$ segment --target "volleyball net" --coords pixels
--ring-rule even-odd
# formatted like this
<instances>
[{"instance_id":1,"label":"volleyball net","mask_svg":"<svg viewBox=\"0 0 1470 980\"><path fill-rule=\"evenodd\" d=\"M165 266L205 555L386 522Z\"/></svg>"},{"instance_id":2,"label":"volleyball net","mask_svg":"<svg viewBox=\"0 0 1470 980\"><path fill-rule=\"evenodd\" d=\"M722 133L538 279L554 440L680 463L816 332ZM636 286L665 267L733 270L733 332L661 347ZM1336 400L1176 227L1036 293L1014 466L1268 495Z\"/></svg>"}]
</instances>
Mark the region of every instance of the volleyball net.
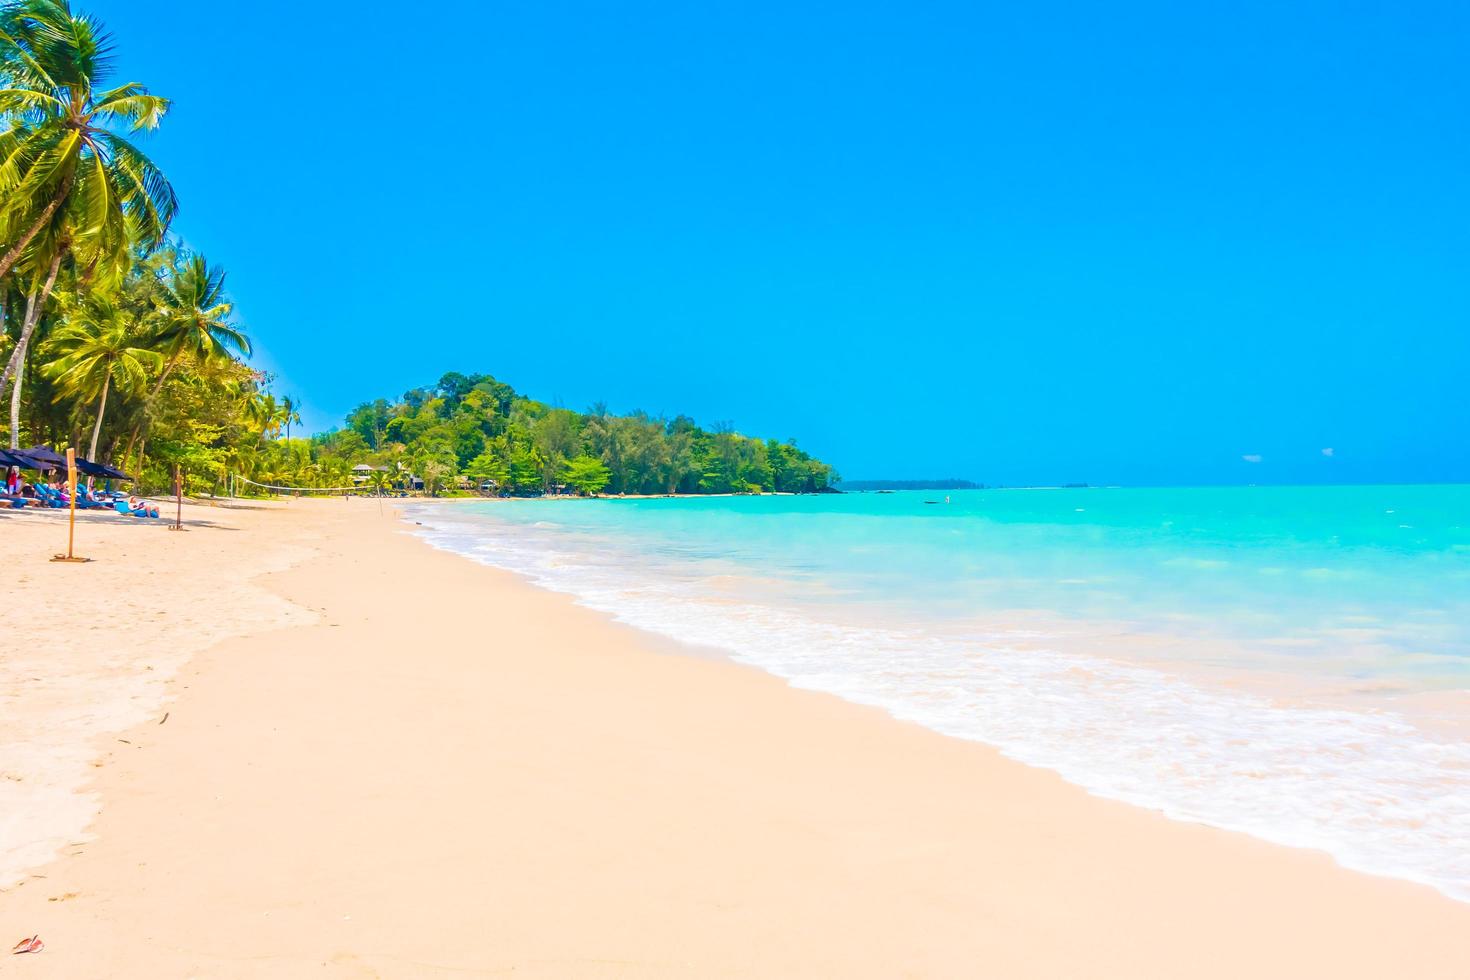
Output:
<instances>
[{"instance_id":1,"label":"volleyball net","mask_svg":"<svg viewBox=\"0 0 1470 980\"><path fill-rule=\"evenodd\" d=\"M374 495L373 489L365 484L343 487L299 487L261 483L238 475L234 475L231 489L232 495L239 495L239 487L245 485L267 491L273 494L302 495L319 494L323 495L344 494Z\"/></svg>"}]
</instances>

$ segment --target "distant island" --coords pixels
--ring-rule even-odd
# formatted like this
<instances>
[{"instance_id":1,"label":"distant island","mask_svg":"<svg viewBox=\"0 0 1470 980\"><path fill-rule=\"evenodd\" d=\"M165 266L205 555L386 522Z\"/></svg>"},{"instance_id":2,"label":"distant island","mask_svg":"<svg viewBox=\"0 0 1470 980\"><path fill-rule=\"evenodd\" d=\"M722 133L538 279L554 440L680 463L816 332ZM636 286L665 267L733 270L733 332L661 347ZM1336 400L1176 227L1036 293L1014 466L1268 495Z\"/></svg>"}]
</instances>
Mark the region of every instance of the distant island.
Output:
<instances>
[{"instance_id":1,"label":"distant island","mask_svg":"<svg viewBox=\"0 0 1470 980\"><path fill-rule=\"evenodd\" d=\"M491 375L450 372L432 386L410 390L399 401L378 400L361 405L347 416L345 427L302 440L297 455L310 463L310 471L281 474L289 480L320 479L326 487L356 478L383 488L405 482L431 493L458 487L503 494L527 495L555 492L630 494L798 493L827 492L837 477L832 468L789 442L745 436L722 424L707 431L685 415L665 419L638 412L617 416L599 404L582 413L528 399Z\"/></svg>"},{"instance_id":2,"label":"distant island","mask_svg":"<svg viewBox=\"0 0 1470 980\"><path fill-rule=\"evenodd\" d=\"M938 490L961 490L984 489L986 485L967 480L951 478L947 479L915 480L844 480L837 484L837 488L843 491L855 491Z\"/></svg>"}]
</instances>

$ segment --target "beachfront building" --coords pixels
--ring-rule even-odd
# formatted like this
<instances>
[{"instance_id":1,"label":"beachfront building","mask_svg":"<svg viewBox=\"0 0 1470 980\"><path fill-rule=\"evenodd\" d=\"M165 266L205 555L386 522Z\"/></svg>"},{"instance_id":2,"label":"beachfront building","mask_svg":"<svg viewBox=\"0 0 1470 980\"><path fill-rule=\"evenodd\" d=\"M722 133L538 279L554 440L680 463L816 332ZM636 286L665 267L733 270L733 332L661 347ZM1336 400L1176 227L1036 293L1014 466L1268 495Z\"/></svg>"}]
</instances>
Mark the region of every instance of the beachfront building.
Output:
<instances>
[{"instance_id":1,"label":"beachfront building","mask_svg":"<svg viewBox=\"0 0 1470 980\"><path fill-rule=\"evenodd\" d=\"M351 479L353 483L359 485L368 481L374 472L387 472L389 467L383 466L373 466L366 464L359 464L352 467L351 474Z\"/></svg>"}]
</instances>

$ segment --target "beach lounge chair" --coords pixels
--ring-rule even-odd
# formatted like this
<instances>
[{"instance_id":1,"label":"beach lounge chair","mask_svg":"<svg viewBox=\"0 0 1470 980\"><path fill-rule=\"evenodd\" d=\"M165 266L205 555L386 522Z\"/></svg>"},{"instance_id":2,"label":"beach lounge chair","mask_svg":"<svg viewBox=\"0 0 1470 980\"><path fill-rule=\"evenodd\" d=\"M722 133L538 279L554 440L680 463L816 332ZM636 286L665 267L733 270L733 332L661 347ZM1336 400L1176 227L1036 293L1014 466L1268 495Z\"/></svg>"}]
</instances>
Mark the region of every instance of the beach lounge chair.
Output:
<instances>
[{"instance_id":1,"label":"beach lounge chair","mask_svg":"<svg viewBox=\"0 0 1470 980\"><path fill-rule=\"evenodd\" d=\"M61 494L53 489L42 484L36 484L37 499L41 506L56 508L65 506L65 501Z\"/></svg>"},{"instance_id":2,"label":"beach lounge chair","mask_svg":"<svg viewBox=\"0 0 1470 980\"><path fill-rule=\"evenodd\" d=\"M48 507L66 508L70 506L70 498L65 494L54 489L38 486L37 490ZM94 502L80 496L77 501L78 510L101 509L105 508L109 505Z\"/></svg>"}]
</instances>

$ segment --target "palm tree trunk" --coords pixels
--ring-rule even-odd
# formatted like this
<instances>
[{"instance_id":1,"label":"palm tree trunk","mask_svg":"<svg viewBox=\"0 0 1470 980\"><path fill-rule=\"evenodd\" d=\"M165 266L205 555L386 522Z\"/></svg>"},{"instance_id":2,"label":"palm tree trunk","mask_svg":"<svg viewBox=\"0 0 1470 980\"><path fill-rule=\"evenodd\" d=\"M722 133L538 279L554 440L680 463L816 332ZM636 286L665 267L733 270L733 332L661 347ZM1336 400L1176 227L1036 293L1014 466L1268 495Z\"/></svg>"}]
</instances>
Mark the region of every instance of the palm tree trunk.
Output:
<instances>
[{"instance_id":1,"label":"palm tree trunk","mask_svg":"<svg viewBox=\"0 0 1470 980\"><path fill-rule=\"evenodd\" d=\"M149 408L173 370L182 353L181 349L175 352L167 363L163 372L153 388L147 396L139 414L139 420L135 425L130 433L128 441L128 447L123 456L125 463L140 434L147 425Z\"/></svg>"},{"instance_id":2,"label":"palm tree trunk","mask_svg":"<svg viewBox=\"0 0 1470 980\"><path fill-rule=\"evenodd\" d=\"M64 179L56 195L43 210L36 220L23 236L0 260L0 280L5 277L16 263L26 248L51 218L70 193L74 180L74 171Z\"/></svg>"},{"instance_id":3,"label":"palm tree trunk","mask_svg":"<svg viewBox=\"0 0 1470 980\"><path fill-rule=\"evenodd\" d=\"M143 408L145 415L148 408L155 399L183 353L182 348L173 353L155 385L145 400Z\"/></svg>"},{"instance_id":4,"label":"palm tree trunk","mask_svg":"<svg viewBox=\"0 0 1470 980\"><path fill-rule=\"evenodd\" d=\"M0 392L17 371L25 356L29 341L40 319L42 311L54 286L59 270L62 256L59 251L52 261L46 280L38 293L33 291L28 299L25 319L20 336L3 371L0 375Z\"/></svg>"},{"instance_id":5,"label":"palm tree trunk","mask_svg":"<svg viewBox=\"0 0 1470 980\"><path fill-rule=\"evenodd\" d=\"M120 467L126 471L132 452L134 446L140 433L141 425L134 427L129 436L127 445L121 458L124 466Z\"/></svg>"},{"instance_id":6,"label":"palm tree trunk","mask_svg":"<svg viewBox=\"0 0 1470 980\"><path fill-rule=\"evenodd\" d=\"M12 450L19 449L19 427L24 361L17 370L12 391L10 409L10 446Z\"/></svg>"},{"instance_id":7,"label":"palm tree trunk","mask_svg":"<svg viewBox=\"0 0 1470 980\"><path fill-rule=\"evenodd\" d=\"M104 385L102 391L95 425L93 430L87 459L95 461L96 451L110 386L110 368L104 379Z\"/></svg>"}]
</instances>

